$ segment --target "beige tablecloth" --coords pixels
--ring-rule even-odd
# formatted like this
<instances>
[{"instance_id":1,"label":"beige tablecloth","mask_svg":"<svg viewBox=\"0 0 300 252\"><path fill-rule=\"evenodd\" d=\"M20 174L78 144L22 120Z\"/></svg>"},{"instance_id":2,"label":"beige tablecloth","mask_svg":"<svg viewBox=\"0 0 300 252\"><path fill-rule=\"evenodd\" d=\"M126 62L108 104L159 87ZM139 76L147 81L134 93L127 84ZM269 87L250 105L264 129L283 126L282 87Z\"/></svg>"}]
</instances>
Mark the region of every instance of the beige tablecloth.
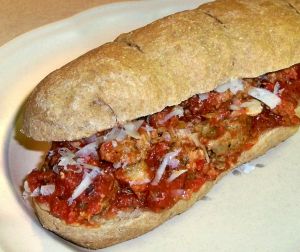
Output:
<instances>
[{"instance_id":1,"label":"beige tablecloth","mask_svg":"<svg viewBox=\"0 0 300 252\"><path fill-rule=\"evenodd\" d=\"M125 0L0 0L0 46L19 35L23 33L46 24L68 17L87 9L105 4L124 1Z\"/></svg>"}]
</instances>

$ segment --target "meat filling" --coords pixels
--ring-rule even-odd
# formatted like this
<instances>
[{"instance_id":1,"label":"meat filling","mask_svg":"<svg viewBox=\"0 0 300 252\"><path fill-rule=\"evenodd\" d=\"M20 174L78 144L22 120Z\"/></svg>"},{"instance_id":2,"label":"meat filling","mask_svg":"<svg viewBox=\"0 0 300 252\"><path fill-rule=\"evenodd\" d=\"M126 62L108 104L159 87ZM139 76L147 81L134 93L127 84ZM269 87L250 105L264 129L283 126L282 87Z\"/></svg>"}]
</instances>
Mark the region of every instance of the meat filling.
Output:
<instances>
[{"instance_id":1,"label":"meat filling","mask_svg":"<svg viewBox=\"0 0 300 252\"><path fill-rule=\"evenodd\" d=\"M77 223L87 225L95 225L95 218L109 218L123 211L132 211L136 209L159 212L172 207L177 201L191 197L192 193L198 191L205 182L213 180L236 163L241 153L251 148L265 131L282 126L299 126L300 121L295 112L300 99L300 64L290 68L251 79L233 80L206 94L196 95L176 106L166 108L161 112L141 118L127 125L119 126L113 129L98 133L88 138L70 142L53 142L42 168L32 171L26 178L26 191L38 202L45 205L53 215L70 223Z\"/></svg>"}]
</instances>

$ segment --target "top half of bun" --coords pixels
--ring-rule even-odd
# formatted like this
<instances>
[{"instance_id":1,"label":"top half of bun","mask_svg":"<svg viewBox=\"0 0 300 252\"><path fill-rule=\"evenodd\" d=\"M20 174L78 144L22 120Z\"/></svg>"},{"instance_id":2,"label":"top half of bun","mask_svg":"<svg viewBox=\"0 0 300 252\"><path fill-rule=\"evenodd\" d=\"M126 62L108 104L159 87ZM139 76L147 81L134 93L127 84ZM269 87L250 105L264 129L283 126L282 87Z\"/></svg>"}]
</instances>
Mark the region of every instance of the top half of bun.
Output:
<instances>
[{"instance_id":1,"label":"top half of bun","mask_svg":"<svg viewBox=\"0 0 300 252\"><path fill-rule=\"evenodd\" d=\"M203 5L196 9L182 12L166 17L134 31L121 35L114 41L103 45L83 55L47 76L33 91L26 104L22 131L27 135L37 140L49 141L62 140L73 140L89 136L96 132L115 126L116 122L123 123L161 110L167 106L178 104L195 94L209 91L232 78L255 77L265 73L283 69L300 62L300 0L218 0Z\"/></svg>"}]
</instances>

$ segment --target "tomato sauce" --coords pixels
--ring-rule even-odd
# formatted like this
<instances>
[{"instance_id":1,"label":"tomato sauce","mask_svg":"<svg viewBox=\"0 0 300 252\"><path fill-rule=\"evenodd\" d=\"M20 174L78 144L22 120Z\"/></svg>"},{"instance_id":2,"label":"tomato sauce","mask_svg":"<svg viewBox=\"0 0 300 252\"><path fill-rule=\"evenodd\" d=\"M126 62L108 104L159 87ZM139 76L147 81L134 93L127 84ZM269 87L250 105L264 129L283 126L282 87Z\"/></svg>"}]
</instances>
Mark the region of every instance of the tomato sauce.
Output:
<instances>
[{"instance_id":1,"label":"tomato sauce","mask_svg":"<svg viewBox=\"0 0 300 252\"><path fill-rule=\"evenodd\" d=\"M174 206L180 199L188 199L193 193L198 191L205 182L214 180L222 173L234 165L242 152L251 148L255 143L260 135L267 130L282 126L290 126L299 125L300 121L294 112L300 100L300 64L290 68L253 79L244 79L245 85L264 88L272 92L277 92L282 101L275 109L271 109L262 103L262 111L254 116L247 116L244 108L236 112L229 108L233 104L238 104L251 98L241 91L235 95L228 91L221 93L215 91L209 92L207 99L202 100L196 95L180 104L184 112L183 117L175 116L166 121L163 119L172 111L173 107L169 107L158 113L143 118L145 121L139 131L143 137L136 139L129 137L117 144L110 141L102 143L97 150L98 156L90 155L83 158L86 165L101 167L101 174L95 177L79 196L70 201L75 191L91 169L73 164L65 166L59 165L62 155L58 150L62 148L66 148L74 153L89 143L84 139L71 142L54 142L42 168L38 170L34 170L26 177L31 192L45 185L55 185L55 191L49 195L39 195L35 197L37 202L47 204L52 214L68 223L77 223L87 225L94 225L93 217L97 215L108 219L122 211L132 210L136 208L159 212ZM145 171L140 169L135 172L142 177L133 181L126 165L140 165L140 161L144 162ZM169 163L162 168L164 160L167 154L178 149L178 154L172 160L173 164ZM165 168L158 183L152 183L159 169ZM177 135L180 130L189 137ZM193 134L197 134L197 141L191 139ZM170 179L177 172L182 172L178 176ZM145 130L146 123L151 130ZM99 137L105 133L96 133Z\"/></svg>"}]
</instances>

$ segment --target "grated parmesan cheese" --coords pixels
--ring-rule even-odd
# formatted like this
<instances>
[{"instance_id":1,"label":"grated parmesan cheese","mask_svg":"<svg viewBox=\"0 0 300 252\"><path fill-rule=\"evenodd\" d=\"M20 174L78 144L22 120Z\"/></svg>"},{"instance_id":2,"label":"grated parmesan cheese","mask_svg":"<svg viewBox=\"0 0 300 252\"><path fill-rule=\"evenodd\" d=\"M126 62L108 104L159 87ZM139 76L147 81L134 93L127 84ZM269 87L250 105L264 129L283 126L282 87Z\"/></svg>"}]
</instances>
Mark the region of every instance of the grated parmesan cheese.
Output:
<instances>
[{"instance_id":1,"label":"grated parmesan cheese","mask_svg":"<svg viewBox=\"0 0 300 252\"><path fill-rule=\"evenodd\" d=\"M200 93L202 94L198 94L199 99L202 101L207 100L209 96L209 93Z\"/></svg>"},{"instance_id":2,"label":"grated parmesan cheese","mask_svg":"<svg viewBox=\"0 0 300 252\"><path fill-rule=\"evenodd\" d=\"M47 196L53 194L55 190L55 185L53 184L47 184L49 185L44 185L40 187L40 194L44 196Z\"/></svg>"},{"instance_id":3,"label":"grated parmesan cheese","mask_svg":"<svg viewBox=\"0 0 300 252\"><path fill-rule=\"evenodd\" d=\"M38 187L34 189L34 191L29 195L32 197L36 197L40 195L40 188Z\"/></svg>"},{"instance_id":4,"label":"grated parmesan cheese","mask_svg":"<svg viewBox=\"0 0 300 252\"><path fill-rule=\"evenodd\" d=\"M165 116L164 119L160 120L159 123L162 124L169 120L173 117L175 116L182 117L184 115L184 111L182 107L180 106L175 106L172 111Z\"/></svg>"},{"instance_id":5,"label":"grated parmesan cheese","mask_svg":"<svg viewBox=\"0 0 300 252\"><path fill-rule=\"evenodd\" d=\"M256 100L257 99L252 99L252 100L245 102L240 105L241 108L245 108L247 109L246 114L251 116L255 116L261 113L263 109L262 105L261 105L260 101Z\"/></svg>"},{"instance_id":6,"label":"grated parmesan cheese","mask_svg":"<svg viewBox=\"0 0 300 252\"><path fill-rule=\"evenodd\" d=\"M75 156L75 154L69 150L70 149L63 147L65 148L60 148L59 147L58 152L61 156L59 159L59 163L58 164L59 166L63 166L65 170L67 167L67 165L76 165L76 161L74 160Z\"/></svg>"},{"instance_id":7,"label":"grated parmesan cheese","mask_svg":"<svg viewBox=\"0 0 300 252\"><path fill-rule=\"evenodd\" d=\"M171 182L181 175L185 173L186 171L187 173L187 169L183 169L185 170L179 170L173 171L169 178L168 177L167 182Z\"/></svg>"},{"instance_id":8,"label":"grated parmesan cheese","mask_svg":"<svg viewBox=\"0 0 300 252\"><path fill-rule=\"evenodd\" d=\"M281 99L275 94L265 89L261 88L251 88L248 93L251 96L259 100L268 106L272 109L273 109L278 105L281 103Z\"/></svg>"},{"instance_id":9,"label":"grated parmesan cheese","mask_svg":"<svg viewBox=\"0 0 300 252\"><path fill-rule=\"evenodd\" d=\"M215 91L219 93L222 93L228 90L229 90L234 94L235 94L239 91L240 91L244 90L244 86L242 81L239 79L231 79L231 80L215 88Z\"/></svg>"},{"instance_id":10,"label":"grated parmesan cheese","mask_svg":"<svg viewBox=\"0 0 300 252\"><path fill-rule=\"evenodd\" d=\"M26 197L30 195L32 197L36 197L41 195L43 196L47 196L53 194L55 190L55 185L53 184L42 185L41 187L38 187L33 190L33 192L31 192L27 181L25 181L24 184L24 188L23 197Z\"/></svg>"},{"instance_id":11,"label":"grated parmesan cheese","mask_svg":"<svg viewBox=\"0 0 300 252\"><path fill-rule=\"evenodd\" d=\"M71 205L75 199L81 195L89 186L96 177L102 173L99 168L98 169L94 169L90 172L85 174L82 181L81 182L75 189L73 192L71 197L67 200L69 206L70 205Z\"/></svg>"},{"instance_id":12,"label":"grated parmesan cheese","mask_svg":"<svg viewBox=\"0 0 300 252\"><path fill-rule=\"evenodd\" d=\"M156 173L155 177L151 183L153 185L158 185L164 173L166 168L170 161L178 155L181 150L179 149L172 152L168 153L164 156L163 160L156 172Z\"/></svg>"},{"instance_id":13,"label":"grated parmesan cheese","mask_svg":"<svg viewBox=\"0 0 300 252\"><path fill-rule=\"evenodd\" d=\"M145 120L139 120L135 121L128 123L123 126L126 132L126 134L136 139L140 139L140 134L138 133L138 129L140 128L144 121Z\"/></svg>"},{"instance_id":14,"label":"grated parmesan cheese","mask_svg":"<svg viewBox=\"0 0 300 252\"><path fill-rule=\"evenodd\" d=\"M280 83L278 82L277 81L274 87L273 93L276 95L278 95L280 90Z\"/></svg>"},{"instance_id":15,"label":"grated parmesan cheese","mask_svg":"<svg viewBox=\"0 0 300 252\"><path fill-rule=\"evenodd\" d=\"M95 156L93 157L98 157L97 149L98 149L100 143L104 141L103 140L102 138L98 138L97 140L86 145L75 153L76 157L85 157L91 155Z\"/></svg>"},{"instance_id":16,"label":"grated parmesan cheese","mask_svg":"<svg viewBox=\"0 0 300 252\"><path fill-rule=\"evenodd\" d=\"M170 160L168 164L172 169L173 167L173 169L178 167L180 163L180 161L178 159L174 158Z\"/></svg>"}]
</instances>

